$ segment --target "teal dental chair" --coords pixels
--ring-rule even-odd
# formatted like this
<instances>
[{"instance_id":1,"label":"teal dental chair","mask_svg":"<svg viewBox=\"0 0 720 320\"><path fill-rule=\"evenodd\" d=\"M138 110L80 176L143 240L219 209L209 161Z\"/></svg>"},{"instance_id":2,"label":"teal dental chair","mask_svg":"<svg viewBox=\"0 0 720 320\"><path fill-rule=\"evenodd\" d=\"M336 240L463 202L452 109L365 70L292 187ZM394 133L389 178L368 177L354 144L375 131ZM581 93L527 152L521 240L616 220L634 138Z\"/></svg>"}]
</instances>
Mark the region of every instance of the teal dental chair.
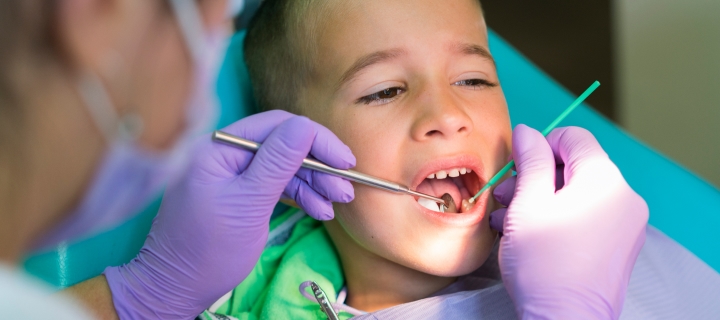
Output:
<instances>
[{"instance_id":1,"label":"teal dental chair","mask_svg":"<svg viewBox=\"0 0 720 320\"><path fill-rule=\"evenodd\" d=\"M642 144L587 106L581 106L563 122L560 126L581 126L593 132L612 159L618 166L631 186L646 200L650 208L650 223L684 246L716 270L720 269L720 191L670 160ZM31 255L24 263L25 270L57 287L66 287L100 274L106 266L122 264L132 259L141 248L160 203L159 199L131 220L116 228L70 244L62 244L56 250ZM523 123L535 128L543 128L574 100L574 96L535 66L496 34L490 32L490 48L497 62L500 78L509 106L513 124ZM242 58L242 32L233 38L221 71L218 87L222 111L218 126L221 128L243 117L255 113L248 76ZM588 86L595 79L588 75Z\"/></svg>"}]
</instances>

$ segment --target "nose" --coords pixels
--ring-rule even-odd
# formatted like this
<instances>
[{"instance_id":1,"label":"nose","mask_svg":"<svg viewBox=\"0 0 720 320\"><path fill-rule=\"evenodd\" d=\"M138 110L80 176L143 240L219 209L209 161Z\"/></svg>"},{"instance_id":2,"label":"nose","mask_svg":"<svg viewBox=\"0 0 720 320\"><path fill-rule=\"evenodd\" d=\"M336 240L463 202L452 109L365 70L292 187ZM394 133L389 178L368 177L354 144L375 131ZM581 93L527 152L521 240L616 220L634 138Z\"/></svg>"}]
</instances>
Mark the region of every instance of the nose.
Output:
<instances>
[{"instance_id":1,"label":"nose","mask_svg":"<svg viewBox=\"0 0 720 320\"><path fill-rule=\"evenodd\" d=\"M418 114L413 124L411 131L412 138L417 141L425 141L435 139L449 140L460 136L467 135L473 130L473 125L472 120L463 108L459 101L453 97L449 88L437 88L427 90L419 96L417 107Z\"/></svg>"}]
</instances>

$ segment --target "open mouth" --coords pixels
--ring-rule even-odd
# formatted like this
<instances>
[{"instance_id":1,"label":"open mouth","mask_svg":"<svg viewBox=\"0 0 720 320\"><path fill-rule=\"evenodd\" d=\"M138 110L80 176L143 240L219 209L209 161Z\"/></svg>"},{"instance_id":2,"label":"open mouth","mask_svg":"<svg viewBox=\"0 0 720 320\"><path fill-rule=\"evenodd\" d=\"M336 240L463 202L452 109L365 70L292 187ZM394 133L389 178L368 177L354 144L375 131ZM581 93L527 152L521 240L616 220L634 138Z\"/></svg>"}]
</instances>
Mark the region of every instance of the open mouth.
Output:
<instances>
[{"instance_id":1,"label":"open mouth","mask_svg":"<svg viewBox=\"0 0 720 320\"><path fill-rule=\"evenodd\" d=\"M432 211L459 214L469 212L473 206L469 201L480 189L481 183L477 174L471 169L463 167L459 167L444 170L440 170L429 175L417 186L416 191L436 196L445 200L448 205L446 208L434 201L421 198L417 200L420 205Z\"/></svg>"}]
</instances>

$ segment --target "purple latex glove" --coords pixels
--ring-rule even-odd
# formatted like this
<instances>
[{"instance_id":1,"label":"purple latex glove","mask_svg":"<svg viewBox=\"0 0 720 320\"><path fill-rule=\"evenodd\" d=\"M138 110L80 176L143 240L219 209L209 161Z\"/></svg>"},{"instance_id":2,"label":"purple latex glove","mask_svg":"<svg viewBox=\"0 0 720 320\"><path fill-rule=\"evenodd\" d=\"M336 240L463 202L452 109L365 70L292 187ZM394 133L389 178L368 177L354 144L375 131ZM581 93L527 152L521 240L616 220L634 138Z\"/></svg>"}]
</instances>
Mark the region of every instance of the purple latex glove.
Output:
<instances>
[{"instance_id":1,"label":"purple latex glove","mask_svg":"<svg viewBox=\"0 0 720 320\"><path fill-rule=\"evenodd\" d=\"M559 128L550 133L546 139L537 131L520 124L513 133L513 157L516 162L517 176L506 180L494 190L495 199L508 207L491 213L491 227L504 232L500 242L499 261L504 284L514 301L520 318L599 319L617 319L621 312L631 272L645 238L645 230L648 219L648 208L644 200L630 188L619 171L589 131L575 127ZM556 174L556 168L561 168L561 174Z\"/></svg>"},{"instance_id":2,"label":"purple latex glove","mask_svg":"<svg viewBox=\"0 0 720 320\"><path fill-rule=\"evenodd\" d=\"M355 166L355 159L348 147L326 128L306 118L281 111L271 111L245 118L222 131L264 144L256 154L212 141L210 136L203 137L198 144L191 166L181 179L167 189L159 212L143 247L136 258L124 266L106 268L105 275L111 289L116 310L122 319L192 319L240 283L254 267L265 245L268 234L270 216L281 195L295 201L314 218L324 220L333 218L332 202L349 202L355 197L351 182L329 175L300 169L302 161L309 154L330 166L345 169Z\"/></svg>"}]
</instances>

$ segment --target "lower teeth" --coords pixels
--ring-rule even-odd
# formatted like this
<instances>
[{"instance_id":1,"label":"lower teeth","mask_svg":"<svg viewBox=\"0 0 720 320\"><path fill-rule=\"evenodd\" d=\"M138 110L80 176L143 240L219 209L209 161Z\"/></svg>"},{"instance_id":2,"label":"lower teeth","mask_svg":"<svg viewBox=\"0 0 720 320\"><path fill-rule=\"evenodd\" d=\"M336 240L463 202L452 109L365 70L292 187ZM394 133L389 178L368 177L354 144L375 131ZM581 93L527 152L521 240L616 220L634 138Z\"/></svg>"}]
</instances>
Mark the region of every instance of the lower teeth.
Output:
<instances>
[{"instance_id":1,"label":"lower teeth","mask_svg":"<svg viewBox=\"0 0 720 320\"><path fill-rule=\"evenodd\" d=\"M468 212L472 209L473 205L469 200L465 199L462 200L460 208L459 208L450 195L446 193L441 198L446 202L447 206L442 205L444 204L439 204L431 200L423 198L420 198L417 200L420 205L430 210L438 212L451 213L459 214L464 212Z\"/></svg>"},{"instance_id":2,"label":"lower teeth","mask_svg":"<svg viewBox=\"0 0 720 320\"><path fill-rule=\"evenodd\" d=\"M472 209L473 205L473 203L470 203L470 201L466 199L463 199L461 204L462 212L468 212Z\"/></svg>"},{"instance_id":3,"label":"lower teeth","mask_svg":"<svg viewBox=\"0 0 720 320\"><path fill-rule=\"evenodd\" d=\"M438 205L435 201L423 198L419 198L418 201L419 204L424 207L430 210L440 212Z\"/></svg>"}]
</instances>

